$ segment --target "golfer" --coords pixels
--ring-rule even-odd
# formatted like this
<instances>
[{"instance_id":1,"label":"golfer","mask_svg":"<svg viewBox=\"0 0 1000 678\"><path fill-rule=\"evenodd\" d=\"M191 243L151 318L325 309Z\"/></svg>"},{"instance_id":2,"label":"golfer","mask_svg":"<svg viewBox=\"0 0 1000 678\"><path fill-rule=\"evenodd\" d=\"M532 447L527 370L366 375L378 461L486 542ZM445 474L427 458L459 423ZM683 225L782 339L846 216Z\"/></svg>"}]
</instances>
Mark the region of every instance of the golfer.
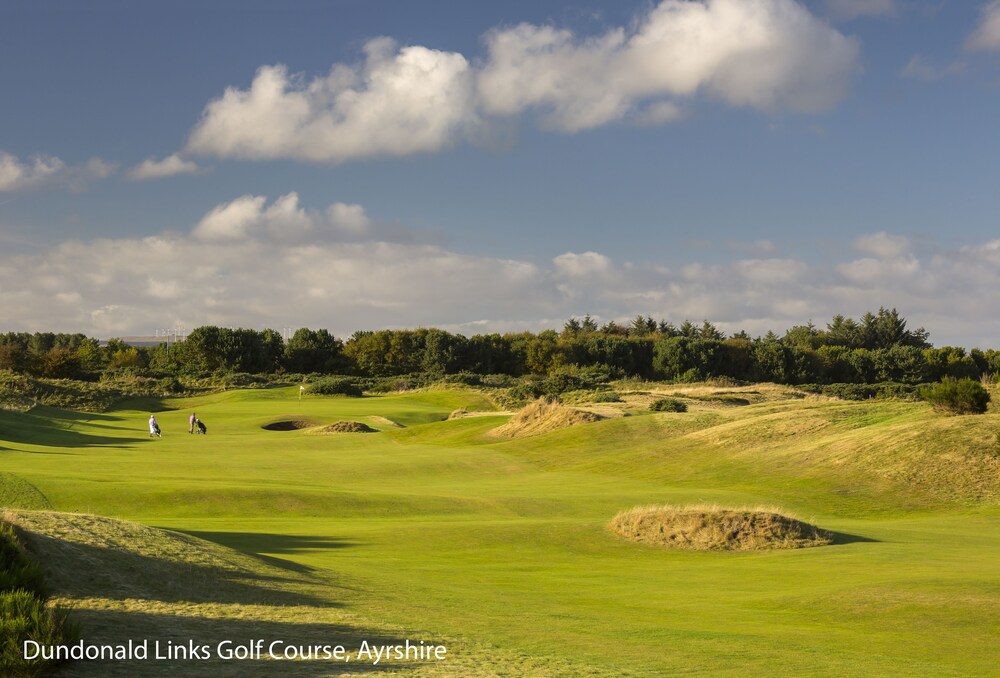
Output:
<instances>
[{"instance_id":1,"label":"golfer","mask_svg":"<svg viewBox=\"0 0 1000 678\"><path fill-rule=\"evenodd\" d=\"M194 432L195 425L196 419L196 414L192 413L189 420L189 433L193 434Z\"/></svg>"}]
</instances>

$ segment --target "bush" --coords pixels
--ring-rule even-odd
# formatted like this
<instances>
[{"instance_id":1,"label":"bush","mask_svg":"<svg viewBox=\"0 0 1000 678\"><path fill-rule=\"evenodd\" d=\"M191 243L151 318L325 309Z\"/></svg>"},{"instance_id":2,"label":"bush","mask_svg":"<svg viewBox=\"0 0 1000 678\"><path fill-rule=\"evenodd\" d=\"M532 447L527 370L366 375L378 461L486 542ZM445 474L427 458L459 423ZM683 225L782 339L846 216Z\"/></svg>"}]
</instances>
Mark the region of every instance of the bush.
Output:
<instances>
[{"instance_id":1,"label":"bush","mask_svg":"<svg viewBox=\"0 0 1000 678\"><path fill-rule=\"evenodd\" d=\"M460 372L444 376L440 381L447 384L454 384L468 386L477 386L482 384L482 376L471 372Z\"/></svg>"},{"instance_id":2,"label":"bush","mask_svg":"<svg viewBox=\"0 0 1000 678\"><path fill-rule=\"evenodd\" d=\"M483 387L498 388L504 388L513 386L516 382L515 378L506 374L490 374L481 376L481 383Z\"/></svg>"},{"instance_id":3,"label":"bush","mask_svg":"<svg viewBox=\"0 0 1000 678\"><path fill-rule=\"evenodd\" d=\"M354 397L358 397L362 396L362 390L348 378L322 378L308 386L308 393L323 395L342 395Z\"/></svg>"},{"instance_id":4,"label":"bush","mask_svg":"<svg viewBox=\"0 0 1000 678\"><path fill-rule=\"evenodd\" d=\"M558 396L566 392L583 389L586 385L582 379L574 375L562 373L544 378L538 385L542 395L551 396Z\"/></svg>"},{"instance_id":5,"label":"bush","mask_svg":"<svg viewBox=\"0 0 1000 678\"><path fill-rule=\"evenodd\" d=\"M184 386L177 377L167 377L159 380L159 386L164 392L174 394L184 393Z\"/></svg>"},{"instance_id":6,"label":"bush","mask_svg":"<svg viewBox=\"0 0 1000 678\"><path fill-rule=\"evenodd\" d=\"M24 640L32 640L47 646L65 644L79 635L75 627L68 624L64 614L56 612L46 607L47 593L41 569L28 555L11 525L0 522L0 676L39 676L46 672L53 662L39 659L25 660L22 653Z\"/></svg>"},{"instance_id":7,"label":"bush","mask_svg":"<svg viewBox=\"0 0 1000 678\"><path fill-rule=\"evenodd\" d=\"M591 402L598 403L617 403L622 402L622 399L618 393L614 391L603 391L595 394L591 400Z\"/></svg>"},{"instance_id":8,"label":"bush","mask_svg":"<svg viewBox=\"0 0 1000 678\"><path fill-rule=\"evenodd\" d=\"M654 401L650 406L650 410L656 412L687 412L687 404L680 400L672 398L664 398Z\"/></svg>"},{"instance_id":9,"label":"bush","mask_svg":"<svg viewBox=\"0 0 1000 678\"><path fill-rule=\"evenodd\" d=\"M44 646L68 645L78 634L77 629L68 623L64 615L46 607L45 601L27 590L0 592L0 676L40 676L48 672L54 661L41 659L25 660L23 654L24 640L32 640Z\"/></svg>"},{"instance_id":10,"label":"bush","mask_svg":"<svg viewBox=\"0 0 1000 678\"><path fill-rule=\"evenodd\" d=\"M981 414L986 412L991 397L982 384L969 378L957 379L946 377L939 383L926 386L920 389L920 396L932 404L936 410L958 414Z\"/></svg>"},{"instance_id":11,"label":"bush","mask_svg":"<svg viewBox=\"0 0 1000 678\"><path fill-rule=\"evenodd\" d=\"M12 526L5 523L0 523L0 592L8 592L16 590L24 590L43 598L47 596L41 569L37 564L29 559Z\"/></svg>"},{"instance_id":12,"label":"bush","mask_svg":"<svg viewBox=\"0 0 1000 678\"><path fill-rule=\"evenodd\" d=\"M536 382L530 381L524 381L510 388L510 396L516 399L533 400L543 396L544 392Z\"/></svg>"}]
</instances>

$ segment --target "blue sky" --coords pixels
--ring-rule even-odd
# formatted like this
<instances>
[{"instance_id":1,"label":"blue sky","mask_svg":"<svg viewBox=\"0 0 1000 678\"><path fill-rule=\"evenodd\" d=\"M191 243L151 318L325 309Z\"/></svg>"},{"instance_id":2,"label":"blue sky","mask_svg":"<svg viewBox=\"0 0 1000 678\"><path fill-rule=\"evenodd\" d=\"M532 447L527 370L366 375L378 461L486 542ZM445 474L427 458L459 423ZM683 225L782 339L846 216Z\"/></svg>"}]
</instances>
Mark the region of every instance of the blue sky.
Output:
<instances>
[{"instance_id":1,"label":"blue sky","mask_svg":"<svg viewBox=\"0 0 1000 678\"><path fill-rule=\"evenodd\" d=\"M437 325L465 333L558 327L570 314L620 320L642 313L679 322L687 318L758 333L894 305L937 344L1000 347L1000 303L992 293L1000 281L1000 136L1000 3L881 0L723 0L643 2L425 2L344 0L325 2L0 2L0 330L76 330L102 337L151 333L170 326L326 327L342 336L357 329Z\"/></svg>"}]
</instances>

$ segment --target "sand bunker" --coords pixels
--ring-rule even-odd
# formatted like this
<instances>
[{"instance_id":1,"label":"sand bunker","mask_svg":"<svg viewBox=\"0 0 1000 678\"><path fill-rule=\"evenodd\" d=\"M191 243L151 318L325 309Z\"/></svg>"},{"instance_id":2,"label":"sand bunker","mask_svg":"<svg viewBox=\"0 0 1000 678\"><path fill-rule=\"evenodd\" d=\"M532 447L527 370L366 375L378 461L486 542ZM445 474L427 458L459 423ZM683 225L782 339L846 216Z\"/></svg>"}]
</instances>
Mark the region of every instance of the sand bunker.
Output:
<instances>
[{"instance_id":1,"label":"sand bunker","mask_svg":"<svg viewBox=\"0 0 1000 678\"><path fill-rule=\"evenodd\" d=\"M541 398L519 410L508 422L499 427L492 430L491 435L507 438L516 438L537 435L558 429L579 424L597 421L603 418L592 412L583 411L564 406L557 401Z\"/></svg>"},{"instance_id":2,"label":"sand bunker","mask_svg":"<svg viewBox=\"0 0 1000 678\"><path fill-rule=\"evenodd\" d=\"M282 421L276 422L262 426L263 429L271 431L291 431L314 427L318 425L317 423L313 422L298 420L292 421Z\"/></svg>"},{"instance_id":3,"label":"sand bunker","mask_svg":"<svg viewBox=\"0 0 1000 678\"><path fill-rule=\"evenodd\" d=\"M715 506L644 506L621 512L612 519L610 526L613 531L624 538L645 544L688 550L721 550L744 551L799 548L826 545L832 543L832 534L809 524L767 508L722 508Z\"/></svg>"},{"instance_id":4,"label":"sand bunker","mask_svg":"<svg viewBox=\"0 0 1000 678\"><path fill-rule=\"evenodd\" d=\"M361 422L349 421L340 421L322 428L317 432L325 434L332 433L370 433L377 432L377 430Z\"/></svg>"}]
</instances>

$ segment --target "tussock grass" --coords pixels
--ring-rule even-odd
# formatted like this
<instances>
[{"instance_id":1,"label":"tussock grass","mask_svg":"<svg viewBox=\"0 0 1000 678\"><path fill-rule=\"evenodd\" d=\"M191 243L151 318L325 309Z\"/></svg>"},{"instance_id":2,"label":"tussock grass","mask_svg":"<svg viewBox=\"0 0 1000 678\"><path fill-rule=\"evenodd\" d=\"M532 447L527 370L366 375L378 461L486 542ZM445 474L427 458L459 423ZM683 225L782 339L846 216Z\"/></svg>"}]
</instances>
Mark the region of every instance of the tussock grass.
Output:
<instances>
[{"instance_id":1,"label":"tussock grass","mask_svg":"<svg viewBox=\"0 0 1000 678\"><path fill-rule=\"evenodd\" d=\"M579 410L562 405L559 401L541 398L521 409L505 424L490 431L493 436L504 438L518 438L538 435L559 429L600 420L601 416L591 412Z\"/></svg>"},{"instance_id":2,"label":"tussock grass","mask_svg":"<svg viewBox=\"0 0 1000 678\"><path fill-rule=\"evenodd\" d=\"M349 433L372 433L377 432L377 430L361 422L351 421L340 421L324 427L316 432L322 434Z\"/></svg>"},{"instance_id":3,"label":"tussock grass","mask_svg":"<svg viewBox=\"0 0 1000 678\"><path fill-rule=\"evenodd\" d=\"M762 506L730 508L707 504L685 506L657 505L635 507L619 513L610 522L611 530L627 539L647 544L687 550L709 550L750 551L800 548L832 544L832 534L784 513L779 508Z\"/></svg>"}]
</instances>

